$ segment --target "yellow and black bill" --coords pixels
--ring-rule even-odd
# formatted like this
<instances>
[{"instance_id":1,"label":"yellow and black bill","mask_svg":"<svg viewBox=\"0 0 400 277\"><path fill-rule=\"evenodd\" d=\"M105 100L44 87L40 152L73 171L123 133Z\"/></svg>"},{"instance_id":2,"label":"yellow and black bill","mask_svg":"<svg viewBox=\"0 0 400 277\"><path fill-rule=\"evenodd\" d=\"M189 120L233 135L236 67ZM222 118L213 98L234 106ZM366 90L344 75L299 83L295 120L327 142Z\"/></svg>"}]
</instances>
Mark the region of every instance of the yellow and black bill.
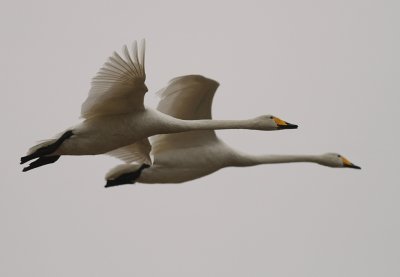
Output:
<instances>
[{"instance_id":1,"label":"yellow and black bill","mask_svg":"<svg viewBox=\"0 0 400 277\"><path fill-rule=\"evenodd\" d=\"M276 124L277 124L277 128L278 130L285 129L297 129L298 127L298 125L289 123L280 119L276 117L273 118Z\"/></svg>"}]
</instances>

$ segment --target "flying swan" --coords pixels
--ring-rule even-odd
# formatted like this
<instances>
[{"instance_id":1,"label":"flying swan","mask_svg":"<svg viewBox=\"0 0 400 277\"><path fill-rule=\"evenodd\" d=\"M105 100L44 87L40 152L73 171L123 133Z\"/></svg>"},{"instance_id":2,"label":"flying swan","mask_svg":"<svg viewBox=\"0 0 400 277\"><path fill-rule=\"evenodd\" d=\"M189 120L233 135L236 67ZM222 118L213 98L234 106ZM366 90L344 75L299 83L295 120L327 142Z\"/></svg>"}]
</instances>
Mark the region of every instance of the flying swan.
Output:
<instances>
[{"instance_id":1,"label":"flying swan","mask_svg":"<svg viewBox=\"0 0 400 277\"><path fill-rule=\"evenodd\" d=\"M151 166L145 162L148 158L149 152L137 152L134 164L122 164L110 170L106 175L107 187L125 184L142 183L180 183L205 176L225 167L243 167L263 164L284 163L309 162L331 167L345 167L359 169L361 168L353 164L343 156L333 153L318 155L265 155L255 156L242 153L234 150L217 137L213 130L203 130L174 134L162 134L151 138L152 150L154 157L154 162ZM211 109L213 97L219 85L216 81L197 75L191 75L172 79L166 88L160 91L161 100L157 109L161 112L177 118L186 120L211 119ZM149 146L146 151L151 151Z\"/></svg>"},{"instance_id":2,"label":"flying swan","mask_svg":"<svg viewBox=\"0 0 400 277\"><path fill-rule=\"evenodd\" d=\"M81 116L84 120L76 126L69 128L53 139L46 140L39 144L29 149L27 155L21 158L21 164L35 160L22 170L27 171L44 165L56 162L62 155L94 155L106 153L128 162L139 152L145 156L144 162L150 163L150 159L146 154L150 148L148 137L158 134L176 133L195 130L236 129L272 130L297 128L297 125L291 124L272 116L266 115L246 120L211 120L207 119L195 120L187 120L175 118L156 110L145 108L143 102L144 96L148 89L145 84L145 41L143 40L139 51L135 40L130 53L126 46L123 47L123 58L115 51L92 80L92 85L87 98L81 108Z\"/></svg>"}]
</instances>

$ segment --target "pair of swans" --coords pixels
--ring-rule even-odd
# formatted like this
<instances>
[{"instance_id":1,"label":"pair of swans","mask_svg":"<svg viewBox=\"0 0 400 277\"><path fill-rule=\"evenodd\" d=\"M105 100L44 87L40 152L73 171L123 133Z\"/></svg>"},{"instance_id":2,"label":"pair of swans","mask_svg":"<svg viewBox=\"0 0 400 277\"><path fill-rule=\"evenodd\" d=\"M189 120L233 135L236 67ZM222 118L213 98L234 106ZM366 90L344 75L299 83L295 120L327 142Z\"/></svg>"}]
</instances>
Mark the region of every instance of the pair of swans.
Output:
<instances>
[{"instance_id":1,"label":"pair of swans","mask_svg":"<svg viewBox=\"0 0 400 277\"><path fill-rule=\"evenodd\" d=\"M295 129L298 125L291 124L269 114L246 120L211 120L211 105L218 83L200 76L186 76L173 79L161 94L163 98L156 110L145 108L143 102L147 88L145 84L145 45L143 40L140 53L135 41L131 53L125 45L123 49L123 59L116 51L102 67L92 81L92 85L87 98L82 105L81 112L83 122L66 130L52 139L46 140L30 148L26 156L21 158L21 164L32 161L23 171L27 171L57 161L61 155L87 155L108 154L127 162L111 170L107 175L107 187L137 181L147 183L173 183L186 181L201 177L227 166L248 166L262 163L311 162L334 167L357 167L344 158L336 154L327 154L320 156L275 156L253 157L234 151L217 138L213 130L220 129L250 129L267 131L285 129ZM152 146L147 138L155 135L153 142L154 165L151 161L150 154Z\"/></svg>"},{"instance_id":2,"label":"pair of swans","mask_svg":"<svg viewBox=\"0 0 400 277\"><path fill-rule=\"evenodd\" d=\"M130 163L119 165L109 171L106 176L107 183L106 187L114 186L129 183L179 183L203 177L225 167L244 167L265 164L309 162L331 167L346 167L359 169L361 168L353 164L344 157L335 153L328 153L320 155L249 155L235 150L218 138L213 130L201 130L170 134L157 135L150 138L154 163L145 164L151 157L143 156L138 151L135 157L136 164ZM211 119L212 101L219 84L215 81L198 75L189 75L172 79L168 86L159 92L161 100L156 108L161 112L177 118L189 120ZM279 122L278 118L271 116L269 117Z\"/></svg>"}]
</instances>

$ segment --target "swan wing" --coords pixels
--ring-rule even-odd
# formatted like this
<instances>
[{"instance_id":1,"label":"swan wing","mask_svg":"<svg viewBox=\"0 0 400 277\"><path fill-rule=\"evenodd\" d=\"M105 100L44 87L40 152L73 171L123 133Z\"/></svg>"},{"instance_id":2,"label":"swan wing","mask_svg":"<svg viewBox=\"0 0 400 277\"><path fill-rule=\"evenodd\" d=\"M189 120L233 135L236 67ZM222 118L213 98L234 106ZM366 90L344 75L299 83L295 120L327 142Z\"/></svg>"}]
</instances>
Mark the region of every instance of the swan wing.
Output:
<instances>
[{"instance_id":1,"label":"swan wing","mask_svg":"<svg viewBox=\"0 0 400 277\"><path fill-rule=\"evenodd\" d=\"M219 85L219 83L211 79L198 75L187 75L185 76L177 77L171 80L166 87L157 92L160 99L157 110L174 117L187 120L207 119L211 119L212 116L211 111L212 101L215 93Z\"/></svg>"},{"instance_id":2,"label":"swan wing","mask_svg":"<svg viewBox=\"0 0 400 277\"><path fill-rule=\"evenodd\" d=\"M212 118L211 108L214 95L220 83L199 75L188 75L179 77L172 79L166 87L158 92L161 99L157 108L161 112L177 118L187 120L210 119ZM192 131L173 134L168 134L158 135L151 137L152 151L156 161L158 153L169 150L195 147L207 143L211 143L219 140L213 130L204 130L200 131Z\"/></svg>"},{"instance_id":3,"label":"swan wing","mask_svg":"<svg viewBox=\"0 0 400 277\"><path fill-rule=\"evenodd\" d=\"M127 163L132 163L134 162L140 164L147 163L145 164L151 165L152 163L150 156L151 146L148 139L147 138L137 142L114 150L106 153L107 154L122 160Z\"/></svg>"},{"instance_id":4,"label":"swan wing","mask_svg":"<svg viewBox=\"0 0 400 277\"><path fill-rule=\"evenodd\" d=\"M143 39L139 56L138 49L136 40L133 44L131 53L125 44L123 48L123 58L116 51L113 54L98 72L92 80L91 88L88 96L81 108L81 117L86 118L102 115L106 115L121 114L144 109L143 101L147 88L144 82L146 77L144 65L145 55L145 42Z\"/></svg>"}]
</instances>

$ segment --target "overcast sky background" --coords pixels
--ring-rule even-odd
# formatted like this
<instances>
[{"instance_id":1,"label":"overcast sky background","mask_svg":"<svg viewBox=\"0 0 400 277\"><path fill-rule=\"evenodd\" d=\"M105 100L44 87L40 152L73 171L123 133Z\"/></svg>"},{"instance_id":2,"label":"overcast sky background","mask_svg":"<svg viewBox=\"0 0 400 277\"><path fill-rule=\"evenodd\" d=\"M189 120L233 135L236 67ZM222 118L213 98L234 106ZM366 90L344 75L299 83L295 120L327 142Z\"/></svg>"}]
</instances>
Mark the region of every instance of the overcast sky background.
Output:
<instances>
[{"instance_id":1,"label":"overcast sky background","mask_svg":"<svg viewBox=\"0 0 400 277\"><path fill-rule=\"evenodd\" d=\"M2 114L0 213L0 276L200 276L333 276L400 276L399 125L400 1L341 0L335 1L215 1L4 1L0 2ZM242 119L270 113L300 126L298 130L267 132L241 130L217 132L219 136L235 148L252 153L276 153L289 154L339 152L364 169L360 170L335 169L309 164L269 165L236 169L224 169L212 175L180 185L136 185L104 189L104 174L120 161L107 156L63 157L56 163L24 174L18 160L38 140L48 138L78 122L81 104L87 95L91 79L110 54L125 44L141 38L147 39L146 69L149 92L146 97L147 106L156 107L157 99L154 93L174 77L187 74L201 74L219 81L221 85L214 99L213 116L219 119Z\"/></svg>"}]
</instances>

